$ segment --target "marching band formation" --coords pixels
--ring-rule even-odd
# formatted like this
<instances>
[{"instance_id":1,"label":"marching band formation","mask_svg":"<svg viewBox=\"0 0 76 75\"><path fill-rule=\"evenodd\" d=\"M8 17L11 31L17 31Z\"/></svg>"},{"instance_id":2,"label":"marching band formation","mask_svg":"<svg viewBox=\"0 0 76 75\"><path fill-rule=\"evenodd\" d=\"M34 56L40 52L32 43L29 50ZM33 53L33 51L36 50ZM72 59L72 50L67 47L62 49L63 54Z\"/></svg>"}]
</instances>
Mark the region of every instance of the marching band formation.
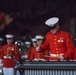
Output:
<instances>
[{"instance_id":1,"label":"marching band formation","mask_svg":"<svg viewBox=\"0 0 76 75\"><path fill-rule=\"evenodd\" d=\"M21 62L25 60L36 60L34 61L38 60L36 61L41 60L41 61L48 60L60 60L58 61L63 60L76 60L76 51L73 43L71 34L67 32L63 31L62 32L59 28L59 23L58 25L59 19L58 17L54 17L49 19L44 23L50 27L50 31L45 35L45 37L41 35L37 35L33 38L29 38L31 39L31 41L27 41L23 42L22 41L18 41L13 44L13 41L14 35L10 34L6 34L5 36L7 40L7 44L3 45L2 46L3 38L0 38L0 64L2 67L3 71L3 75L14 75L14 65L15 67L16 63ZM18 73L17 75L19 75Z\"/></svg>"}]
</instances>

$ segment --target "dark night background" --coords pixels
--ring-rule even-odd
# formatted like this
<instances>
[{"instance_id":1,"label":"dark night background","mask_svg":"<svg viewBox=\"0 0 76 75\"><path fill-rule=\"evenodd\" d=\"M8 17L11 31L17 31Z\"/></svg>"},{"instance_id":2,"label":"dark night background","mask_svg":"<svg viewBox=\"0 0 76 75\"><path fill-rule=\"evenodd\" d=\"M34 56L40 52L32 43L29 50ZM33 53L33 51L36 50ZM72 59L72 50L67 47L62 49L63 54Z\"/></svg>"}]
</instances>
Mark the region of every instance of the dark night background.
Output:
<instances>
[{"instance_id":1,"label":"dark night background","mask_svg":"<svg viewBox=\"0 0 76 75\"><path fill-rule=\"evenodd\" d=\"M37 34L41 34L45 35L46 33L49 29L45 24L45 21L49 18L55 16L60 18L60 23L59 23L61 27L61 29L69 32L72 34L73 40L74 40L76 36L75 32L76 34L76 29L75 31L76 27L76 0L0 0L0 12L5 12L6 14L10 14L12 18L13 17L14 18L13 23L12 21L9 25L5 26L3 30L0 30L0 36L3 37L6 35L4 34L10 33L14 34L17 40L18 39L25 37L32 36L33 36Z\"/></svg>"}]
</instances>

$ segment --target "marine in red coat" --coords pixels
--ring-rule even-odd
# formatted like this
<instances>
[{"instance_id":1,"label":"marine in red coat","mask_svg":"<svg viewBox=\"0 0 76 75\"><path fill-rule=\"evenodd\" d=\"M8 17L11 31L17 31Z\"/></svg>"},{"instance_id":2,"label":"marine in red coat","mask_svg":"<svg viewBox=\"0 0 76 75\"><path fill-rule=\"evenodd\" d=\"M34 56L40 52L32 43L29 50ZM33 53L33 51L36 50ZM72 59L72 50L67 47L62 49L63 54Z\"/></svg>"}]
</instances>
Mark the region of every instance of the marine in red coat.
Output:
<instances>
[{"instance_id":1,"label":"marine in red coat","mask_svg":"<svg viewBox=\"0 0 76 75\"><path fill-rule=\"evenodd\" d=\"M37 40L36 44L38 44L32 48L31 53L31 57L30 55L31 60L41 60L45 59L44 56L44 55L48 55L48 50L46 50L41 52L37 52L36 49L37 46L41 46L43 42L43 38L44 39L42 35L36 35L36 37L35 37Z\"/></svg>"},{"instance_id":2,"label":"marine in red coat","mask_svg":"<svg viewBox=\"0 0 76 75\"><path fill-rule=\"evenodd\" d=\"M7 44L2 47L1 58L3 61L3 74L6 75L14 75L14 71L13 67L15 66L16 62L16 60L19 60L19 54L18 47L16 45L12 44L13 40L13 35L8 35L10 34L6 35L7 39Z\"/></svg>"},{"instance_id":3,"label":"marine in red coat","mask_svg":"<svg viewBox=\"0 0 76 75\"><path fill-rule=\"evenodd\" d=\"M7 44L2 47L2 51L1 55L3 60L3 67L8 67L6 68L14 67L16 62L15 60L19 60L19 54L18 47L16 45L12 44L9 45Z\"/></svg>"},{"instance_id":4,"label":"marine in red coat","mask_svg":"<svg viewBox=\"0 0 76 75\"><path fill-rule=\"evenodd\" d=\"M35 38L31 38L32 43L33 47L29 48L28 51L28 55L27 60L33 60L33 57L31 57L32 51L37 45L37 39Z\"/></svg>"},{"instance_id":5,"label":"marine in red coat","mask_svg":"<svg viewBox=\"0 0 76 75\"><path fill-rule=\"evenodd\" d=\"M50 25L51 30L46 34L46 38L44 44L40 47L35 48L38 50L36 51L43 50L47 50L45 49L50 48L50 53L49 60L65 60L63 59L68 60L73 59L73 57L71 56L74 51L74 46L71 35L67 32L59 30L59 25L58 24L59 18L55 17L54 17L50 19L45 22L49 27Z\"/></svg>"}]
</instances>

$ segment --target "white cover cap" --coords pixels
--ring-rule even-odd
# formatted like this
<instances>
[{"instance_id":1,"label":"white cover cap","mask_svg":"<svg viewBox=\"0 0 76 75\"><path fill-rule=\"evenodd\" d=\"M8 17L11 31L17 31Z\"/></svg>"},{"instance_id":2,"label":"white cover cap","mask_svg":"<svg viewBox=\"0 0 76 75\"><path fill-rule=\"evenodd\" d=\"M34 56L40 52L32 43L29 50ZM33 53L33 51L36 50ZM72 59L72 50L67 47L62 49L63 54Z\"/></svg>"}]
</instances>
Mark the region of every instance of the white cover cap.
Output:
<instances>
[{"instance_id":1,"label":"white cover cap","mask_svg":"<svg viewBox=\"0 0 76 75\"><path fill-rule=\"evenodd\" d=\"M45 38L41 35L36 35L35 38L38 39L43 39Z\"/></svg>"},{"instance_id":2,"label":"white cover cap","mask_svg":"<svg viewBox=\"0 0 76 75\"><path fill-rule=\"evenodd\" d=\"M33 41L31 42L37 41L37 39L35 38L30 39Z\"/></svg>"},{"instance_id":3,"label":"white cover cap","mask_svg":"<svg viewBox=\"0 0 76 75\"><path fill-rule=\"evenodd\" d=\"M15 37L13 36L15 35L8 34L6 35L5 35L7 39Z\"/></svg>"},{"instance_id":4,"label":"white cover cap","mask_svg":"<svg viewBox=\"0 0 76 75\"><path fill-rule=\"evenodd\" d=\"M49 19L45 21L45 24L49 26L50 27L56 26L55 25L59 20L59 18L57 17L51 17L53 18L49 18Z\"/></svg>"},{"instance_id":5,"label":"white cover cap","mask_svg":"<svg viewBox=\"0 0 76 75\"><path fill-rule=\"evenodd\" d=\"M32 43L29 41L25 41L26 46L27 45L30 45Z\"/></svg>"}]
</instances>

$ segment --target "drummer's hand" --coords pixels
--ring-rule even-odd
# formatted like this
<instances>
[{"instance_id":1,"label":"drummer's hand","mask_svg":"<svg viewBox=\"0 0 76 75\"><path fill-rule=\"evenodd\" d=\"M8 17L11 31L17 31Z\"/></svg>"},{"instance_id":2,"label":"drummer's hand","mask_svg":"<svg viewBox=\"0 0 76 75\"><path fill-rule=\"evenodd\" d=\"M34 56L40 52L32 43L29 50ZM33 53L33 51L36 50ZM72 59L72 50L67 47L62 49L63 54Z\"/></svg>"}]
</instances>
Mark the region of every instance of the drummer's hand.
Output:
<instances>
[{"instance_id":1,"label":"drummer's hand","mask_svg":"<svg viewBox=\"0 0 76 75\"><path fill-rule=\"evenodd\" d=\"M61 55L59 56L60 60L64 60L64 57Z\"/></svg>"},{"instance_id":2,"label":"drummer's hand","mask_svg":"<svg viewBox=\"0 0 76 75\"><path fill-rule=\"evenodd\" d=\"M39 46L37 46L36 49L37 52L40 52L41 50Z\"/></svg>"}]
</instances>

